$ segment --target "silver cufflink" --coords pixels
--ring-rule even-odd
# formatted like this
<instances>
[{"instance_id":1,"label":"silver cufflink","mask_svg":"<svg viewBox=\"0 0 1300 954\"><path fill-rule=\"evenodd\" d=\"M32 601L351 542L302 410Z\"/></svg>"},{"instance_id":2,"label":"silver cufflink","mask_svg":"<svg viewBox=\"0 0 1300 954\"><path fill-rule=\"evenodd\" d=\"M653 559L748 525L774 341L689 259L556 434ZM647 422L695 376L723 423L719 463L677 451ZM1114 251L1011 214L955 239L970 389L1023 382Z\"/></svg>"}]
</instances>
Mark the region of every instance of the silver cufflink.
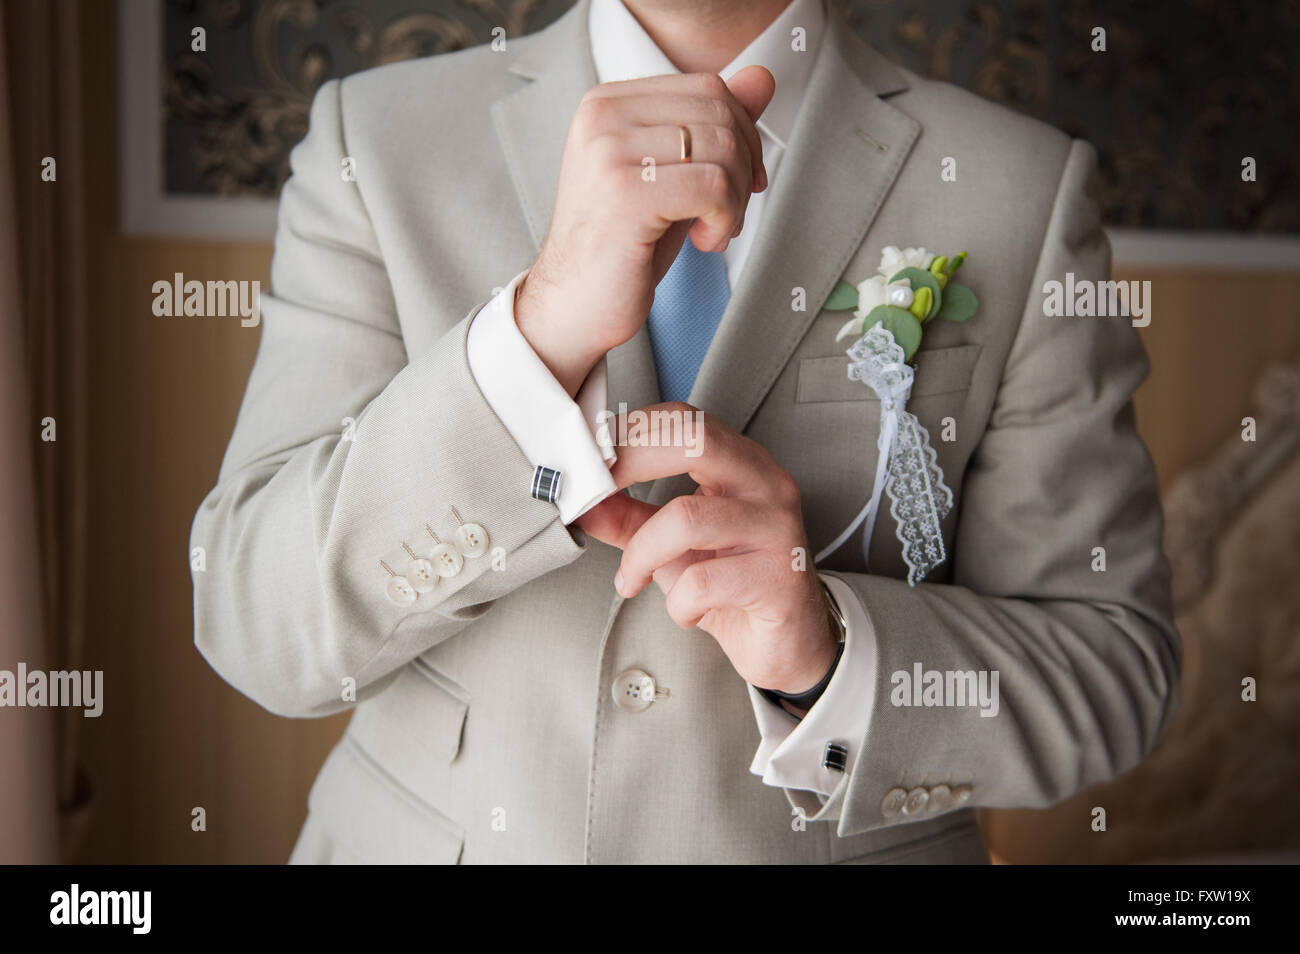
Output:
<instances>
[{"instance_id":1,"label":"silver cufflink","mask_svg":"<svg viewBox=\"0 0 1300 954\"><path fill-rule=\"evenodd\" d=\"M550 503L554 503L558 498L560 491L562 475L560 471L539 465L535 467L530 491L530 495L536 499Z\"/></svg>"}]
</instances>

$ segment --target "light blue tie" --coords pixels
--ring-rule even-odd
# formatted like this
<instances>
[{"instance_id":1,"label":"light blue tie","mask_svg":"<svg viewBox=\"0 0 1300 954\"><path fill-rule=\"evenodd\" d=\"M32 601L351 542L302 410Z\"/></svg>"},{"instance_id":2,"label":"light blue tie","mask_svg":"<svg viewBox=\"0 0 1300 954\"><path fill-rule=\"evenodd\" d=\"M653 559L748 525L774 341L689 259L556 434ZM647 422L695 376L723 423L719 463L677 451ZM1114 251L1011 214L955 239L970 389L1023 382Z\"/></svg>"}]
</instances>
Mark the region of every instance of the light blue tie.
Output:
<instances>
[{"instance_id":1,"label":"light blue tie","mask_svg":"<svg viewBox=\"0 0 1300 954\"><path fill-rule=\"evenodd\" d=\"M648 330L654 355L661 399L665 401L687 401L703 359L729 300L730 291L723 253L699 252L687 238L674 262L655 290L655 296L648 320Z\"/></svg>"}]
</instances>

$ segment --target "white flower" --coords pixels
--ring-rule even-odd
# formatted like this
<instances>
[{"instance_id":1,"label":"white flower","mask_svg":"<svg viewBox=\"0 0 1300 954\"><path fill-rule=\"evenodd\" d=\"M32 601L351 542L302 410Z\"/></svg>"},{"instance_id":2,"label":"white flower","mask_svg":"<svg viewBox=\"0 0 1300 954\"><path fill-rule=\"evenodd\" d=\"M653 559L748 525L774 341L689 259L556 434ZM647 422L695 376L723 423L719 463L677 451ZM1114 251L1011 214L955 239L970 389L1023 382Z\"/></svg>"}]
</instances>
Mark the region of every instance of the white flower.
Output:
<instances>
[{"instance_id":1,"label":"white flower","mask_svg":"<svg viewBox=\"0 0 1300 954\"><path fill-rule=\"evenodd\" d=\"M887 277L875 275L857 284L858 304L855 314L859 317L863 317L878 306L887 303Z\"/></svg>"},{"instance_id":2,"label":"white flower","mask_svg":"<svg viewBox=\"0 0 1300 954\"><path fill-rule=\"evenodd\" d=\"M935 256L924 248L908 248L901 250L896 246L887 246L882 251L879 273L886 281L900 270L907 267L916 267L927 271Z\"/></svg>"},{"instance_id":3,"label":"white flower","mask_svg":"<svg viewBox=\"0 0 1300 954\"><path fill-rule=\"evenodd\" d=\"M910 297L911 292L909 280L904 279L888 284L885 276L876 275L863 281L857 285L858 305L854 313L855 317L842 326L836 337L837 341L846 336L861 336L865 331L864 318L877 306L891 303L891 296L904 292Z\"/></svg>"}]
</instances>

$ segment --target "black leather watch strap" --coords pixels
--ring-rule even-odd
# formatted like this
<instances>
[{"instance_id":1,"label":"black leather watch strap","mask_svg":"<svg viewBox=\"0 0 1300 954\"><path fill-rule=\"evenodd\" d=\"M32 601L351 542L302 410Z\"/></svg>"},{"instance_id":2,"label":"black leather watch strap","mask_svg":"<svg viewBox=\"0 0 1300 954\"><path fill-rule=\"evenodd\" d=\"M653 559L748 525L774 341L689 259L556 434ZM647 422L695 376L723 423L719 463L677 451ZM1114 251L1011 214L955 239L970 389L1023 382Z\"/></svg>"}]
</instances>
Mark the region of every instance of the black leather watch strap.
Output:
<instances>
[{"instance_id":1,"label":"black leather watch strap","mask_svg":"<svg viewBox=\"0 0 1300 954\"><path fill-rule=\"evenodd\" d=\"M800 694L791 694L759 687L755 687L768 701L784 709L780 704L782 700L797 708L807 710L820 698L829 684L835 672L844 649L844 644L842 640L838 646L835 658L828 672L814 687Z\"/></svg>"},{"instance_id":2,"label":"black leather watch strap","mask_svg":"<svg viewBox=\"0 0 1300 954\"><path fill-rule=\"evenodd\" d=\"M782 709L781 701L785 701L796 708L807 710L820 698L832 679L844 650L847 625L843 614L826 584L822 581L822 590L827 603L828 616L832 625L838 628L840 638L835 657L828 671L816 685L802 693L792 694L755 686L756 690L770 702Z\"/></svg>"}]
</instances>

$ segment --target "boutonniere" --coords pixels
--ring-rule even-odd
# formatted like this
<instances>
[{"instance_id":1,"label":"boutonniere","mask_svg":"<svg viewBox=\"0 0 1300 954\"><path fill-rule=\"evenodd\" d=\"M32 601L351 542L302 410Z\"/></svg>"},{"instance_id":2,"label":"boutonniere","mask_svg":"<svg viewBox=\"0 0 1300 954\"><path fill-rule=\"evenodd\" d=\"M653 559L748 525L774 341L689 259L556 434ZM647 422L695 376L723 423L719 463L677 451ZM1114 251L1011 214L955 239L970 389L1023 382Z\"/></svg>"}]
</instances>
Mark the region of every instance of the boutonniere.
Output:
<instances>
[{"instance_id":1,"label":"boutonniere","mask_svg":"<svg viewBox=\"0 0 1300 954\"><path fill-rule=\"evenodd\" d=\"M875 480L869 500L850 525L814 558L817 563L841 547L864 522L863 551L866 560L882 493L888 492L910 585L914 585L946 558L940 523L953 507L953 494L944 482L927 430L906 408L915 374L910 364L920 346L925 325L936 318L962 322L975 315L979 300L969 288L950 280L966 259L966 251L952 257L931 255L925 248L884 248L878 273L855 286L841 280L823 306L830 311L854 309L854 317L841 328L836 340L852 335L856 340L848 350L848 377L870 387L881 400L881 412Z\"/></svg>"}]
</instances>

